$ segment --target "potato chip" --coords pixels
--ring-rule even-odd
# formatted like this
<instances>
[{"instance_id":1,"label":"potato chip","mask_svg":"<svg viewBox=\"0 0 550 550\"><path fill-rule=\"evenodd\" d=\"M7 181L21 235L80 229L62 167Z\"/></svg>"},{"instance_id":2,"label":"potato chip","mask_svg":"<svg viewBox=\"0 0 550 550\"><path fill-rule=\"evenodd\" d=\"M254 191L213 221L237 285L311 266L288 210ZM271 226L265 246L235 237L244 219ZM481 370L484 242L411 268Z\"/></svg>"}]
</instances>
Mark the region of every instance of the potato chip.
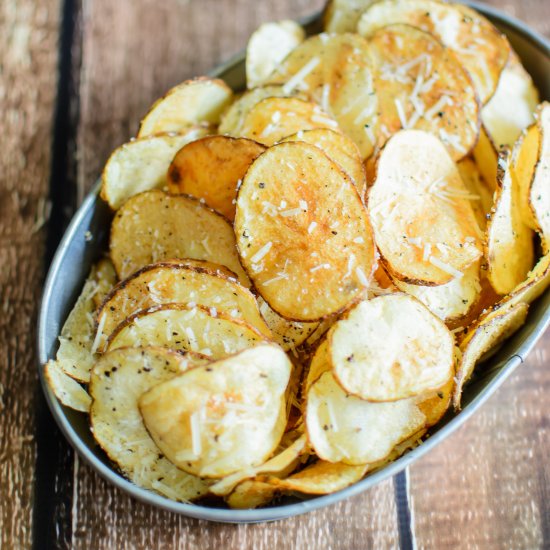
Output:
<instances>
[{"instance_id":1,"label":"potato chip","mask_svg":"<svg viewBox=\"0 0 550 550\"><path fill-rule=\"evenodd\" d=\"M509 337L524 324L529 305L522 303L517 304L511 303L496 308L480 318L469 330L460 346L462 357L456 374L456 386L453 396L453 402L455 409L460 409L461 397L464 384L469 380L478 361L488 352Z\"/></svg>"},{"instance_id":2,"label":"potato chip","mask_svg":"<svg viewBox=\"0 0 550 550\"><path fill-rule=\"evenodd\" d=\"M236 251L233 229L226 219L202 204L197 200L184 195L170 196L159 190L152 190L132 197L117 211L111 227L110 250L112 260L120 279L124 279L139 269L149 264L173 258L206 260L226 266L237 274L240 282L249 287L249 281L240 264Z\"/></svg>"},{"instance_id":3,"label":"potato chip","mask_svg":"<svg viewBox=\"0 0 550 550\"><path fill-rule=\"evenodd\" d=\"M270 146L280 141L284 138L297 132L319 128L339 129L337 122L321 109L317 104L293 97L268 97L255 104L245 116L242 124L241 133L243 137L249 138L265 145Z\"/></svg>"},{"instance_id":4,"label":"potato chip","mask_svg":"<svg viewBox=\"0 0 550 550\"><path fill-rule=\"evenodd\" d=\"M259 475L274 475L276 478L281 477L285 477L297 467L300 455L307 449L307 439L305 435L302 435L286 448L264 463L248 470L241 470L224 478L210 486L210 492L216 495L223 496L227 495L234 490L236 486L246 479L254 478Z\"/></svg>"},{"instance_id":5,"label":"potato chip","mask_svg":"<svg viewBox=\"0 0 550 550\"><path fill-rule=\"evenodd\" d=\"M543 102L537 111L537 123L541 137L541 141L539 157L530 187L529 202L541 237L543 250L546 253L550 251L550 102Z\"/></svg>"},{"instance_id":6,"label":"potato chip","mask_svg":"<svg viewBox=\"0 0 550 550\"><path fill-rule=\"evenodd\" d=\"M270 308L260 295L258 301L260 312L271 333L272 340L280 345L285 351L293 351L309 337L319 326L319 322L307 323L290 321L282 317Z\"/></svg>"},{"instance_id":7,"label":"potato chip","mask_svg":"<svg viewBox=\"0 0 550 550\"><path fill-rule=\"evenodd\" d=\"M535 123L525 130L518 139L512 151L512 158L510 166L514 185L518 188L519 194L517 207L519 208L522 221L528 226L535 230L539 229L530 205L530 191L531 185L540 154L541 138L541 134L539 126Z\"/></svg>"},{"instance_id":8,"label":"potato chip","mask_svg":"<svg viewBox=\"0 0 550 550\"><path fill-rule=\"evenodd\" d=\"M307 494L313 494L317 495L333 493L341 490L361 480L369 469L368 464L356 465L350 465L342 463L333 463L320 460L303 469L299 472L285 479L267 478L261 475L260 480L265 480L282 490L287 491L296 491Z\"/></svg>"},{"instance_id":9,"label":"potato chip","mask_svg":"<svg viewBox=\"0 0 550 550\"><path fill-rule=\"evenodd\" d=\"M57 366L66 374L78 381L85 383L89 381L90 371L94 363L94 320L95 304L94 297L100 293L102 286L98 283L97 274L97 269L93 267L89 276L85 282L81 293L63 326L59 338L59 348L56 355Z\"/></svg>"},{"instance_id":10,"label":"potato chip","mask_svg":"<svg viewBox=\"0 0 550 550\"><path fill-rule=\"evenodd\" d=\"M183 193L204 200L207 205L233 221L235 213L235 199L238 187L252 161L265 150L265 147L251 140L224 136L210 136L191 143L179 150L171 162L168 174L168 184L169 192L174 194Z\"/></svg>"},{"instance_id":11,"label":"potato chip","mask_svg":"<svg viewBox=\"0 0 550 550\"><path fill-rule=\"evenodd\" d=\"M436 390L445 385L454 373L454 339L443 323L417 300L405 294L398 293L378 297L358 303L333 325L328 334L329 352L335 378L346 392L365 400L377 402L393 401L423 394L431 390Z\"/></svg>"},{"instance_id":12,"label":"potato chip","mask_svg":"<svg viewBox=\"0 0 550 550\"><path fill-rule=\"evenodd\" d=\"M253 480L246 480L239 484L233 492L225 499L230 508L237 509L253 509L267 504L272 501L278 491L277 488L270 484Z\"/></svg>"},{"instance_id":13,"label":"potato chip","mask_svg":"<svg viewBox=\"0 0 550 550\"><path fill-rule=\"evenodd\" d=\"M353 181L359 193L361 199L364 199L366 190L366 180L365 169L362 162L360 153L356 145L350 138L343 134L332 130L323 128L303 131L297 133L282 140L283 142L292 141L300 141L312 144L324 151L326 155L343 169Z\"/></svg>"},{"instance_id":14,"label":"potato chip","mask_svg":"<svg viewBox=\"0 0 550 550\"><path fill-rule=\"evenodd\" d=\"M355 32L359 20L362 14L368 6L376 0L329 0L326 6L324 16L324 28L327 33L340 33Z\"/></svg>"},{"instance_id":15,"label":"potato chip","mask_svg":"<svg viewBox=\"0 0 550 550\"><path fill-rule=\"evenodd\" d=\"M178 133L167 133L136 139L124 144L115 150L109 158L102 173L101 197L106 201L113 210L117 210L131 197L141 192L156 188L162 188L167 182L166 174L171 161L178 150L186 144L204 136L209 133L209 129L205 127L195 126Z\"/></svg>"},{"instance_id":16,"label":"potato chip","mask_svg":"<svg viewBox=\"0 0 550 550\"><path fill-rule=\"evenodd\" d=\"M263 23L251 36L248 43L246 53L246 75L247 85L249 89L263 84L278 65L290 52L304 40L305 36L304 30L297 22L290 20L284 20L276 22Z\"/></svg>"},{"instance_id":17,"label":"potato chip","mask_svg":"<svg viewBox=\"0 0 550 550\"><path fill-rule=\"evenodd\" d=\"M277 313L290 320L314 321L340 311L352 300L360 295L368 283L376 261L369 222L363 205L349 177L317 147L302 142L282 143L270 148L256 159L249 169L238 194L235 230L240 259L253 280L259 293Z\"/></svg>"},{"instance_id":18,"label":"potato chip","mask_svg":"<svg viewBox=\"0 0 550 550\"><path fill-rule=\"evenodd\" d=\"M290 93L294 90L303 91L337 121L339 126L357 145L363 158L367 158L373 153L377 123L378 98L375 92L368 46L363 38L354 34L330 35L325 33L308 38L292 51L268 79L268 83L283 84L283 89Z\"/></svg>"},{"instance_id":19,"label":"potato chip","mask_svg":"<svg viewBox=\"0 0 550 550\"><path fill-rule=\"evenodd\" d=\"M495 203L487 229L486 249L485 256L487 260L488 268L487 276L496 292L500 294L508 294L520 283L525 280L534 263L533 231L523 222L519 206L519 197L520 191L510 170L511 155L509 150L503 150L499 158L498 185L495 195Z\"/></svg>"},{"instance_id":20,"label":"potato chip","mask_svg":"<svg viewBox=\"0 0 550 550\"><path fill-rule=\"evenodd\" d=\"M472 198L470 202L478 224L481 230L486 229L487 219L487 214L489 214L493 205L493 195L488 186L485 182L481 173L476 164L472 158L466 158L457 163L457 166L463 183L466 189Z\"/></svg>"},{"instance_id":21,"label":"potato chip","mask_svg":"<svg viewBox=\"0 0 550 550\"><path fill-rule=\"evenodd\" d=\"M207 494L208 486L198 478L180 470L163 456L145 428L138 407L138 400L141 395L156 385L171 379L191 367L201 365L202 359L189 355L184 356L159 348L128 348L114 351L104 355L93 369L90 390L93 400L90 416L94 438L110 458L130 481L146 489L151 490L174 500L187 502Z\"/></svg>"},{"instance_id":22,"label":"potato chip","mask_svg":"<svg viewBox=\"0 0 550 550\"><path fill-rule=\"evenodd\" d=\"M242 126L246 116L252 107L262 100L271 97L296 97L307 100L306 96L298 91L287 91L280 85L268 85L248 90L232 103L228 109L224 112L217 132L222 135L229 135L235 137L241 137L242 133Z\"/></svg>"},{"instance_id":23,"label":"potato chip","mask_svg":"<svg viewBox=\"0 0 550 550\"><path fill-rule=\"evenodd\" d=\"M465 316L477 301L482 289L480 282L480 262L476 262L464 271L463 276L454 278L446 284L435 286L428 286L408 284L396 279L394 282L397 288L419 300L434 314L445 322L454 321Z\"/></svg>"},{"instance_id":24,"label":"potato chip","mask_svg":"<svg viewBox=\"0 0 550 550\"><path fill-rule=\"evenodd\" d=\"M194 368L171 380L157 385L142 395L138 403L147 429L163 453L181 469L202 477L220 478L241 470L254 467L264 462L276 448L283 434L286 421L284 396L292 365L283 351L276 345L260 345L223 360Z\"/></svg>"},{"instance_id":25,"label":"potato chip","mask_svg":"<svg viewBox=\"0 0 550 550\"><path fill-rule=\"evenodd\" d=\"M324 372L332 370L331 358L329 352L328 342L325 338L318 346L314 353L309 364L303 387L303 394L307 395L312 385Z\"/></svg>"},{"instance_id":26,"label":"potato chip","mask_svg":"<svg viewBox=\"0 0 550 550\"><path fill-rule=\"evenodd\" d=\"M232 90L221 79L212 79L205 77L199 77L182 83L169 90L164 97L156 101L141 122L137 138L154 135L165 132L180 132L196 124L215 125L219 123L221 114L231 101L233 96Z\"/></svg>"},{"instance_id":27,"label":"potato chip","mask_svg":"<svg viewBox=\"0 0 550 550\"><path fill-rule=\"evenodd\" d=\"M243 321L222 313L212 315L209 308L177 304L166 304L142 310L126 319L107 339L107 350L110 351L116 348L155 345L176 350L197 352L214 359L222 358L265 341L265 337L256 329Z\"/></svg>"},{"instance_id":28,"label":"potato chip","mask_svg":"<svg viewBox=\"0 0 550 550\"><path fill-rule=\"evenodd\" d=\"M98 312L97 319L99 335L95 335L98 342L97 350L103 351L107 339L121 322L138 311L162 304L172 304L201 305L208 309L212 316L222 313L229 317L246 321L269 338L271 333L260 313L254 295L248 290L226 276L217 273L209 269L193 265L166 263L161 262L144 267L117 286L106 299Z\"/></svg>"},{"instance_id":29,"label":"potato chip","mask_svg":"<svg viewBox=\"0 0 550 550\"><path fill-rule=\"evenodd\" d=\"M426 417L426 428L433 426L439 422L449 408L455 386L455 382L454 377L451 377L445 386L444 386L427 398L424 396L417 406Z\"/></svg>"},{"instance_id":30,"label":"potato chip","mask_svg":"<svg viewBox=\"0 0 550 550\"><path fill-rule=\"evenodd\" d=\"M498 150L483 124L481 124L478 142L474 148L473 155L477 166L481 174L491 193L492 193L496 190L497 184Z\"/></svg>"},{"instance_id":31,"label":"potato chip","mask_svg":"<svg viewBox=\"0 0 550 550\"><path fill-rule=\"evenodd\" d=\"M91 404L91 398L84 388L73 378L67 375L59 362L60 361L49 360L44 367L44 376L49 387L59 401L65 406L78 411L84 412L88 412Z\"/></svg>"},{"instance_id":32,"label":"potato chip","mask_svg":"<svg viewBox=\"0 0 550 550\"><path fill-rule=\"evenodd\" d=\"M381 148L390 136L399 130L414 128L430 132L441 139L455 162L469 153L477 141L479 129L479 109L475 90L467 74L451 51L447 50L433 35L407 25L398 24L382 28L368 37L369 50L375 71L375 86L379 101L379 120L381 131L378 135L377 148Z\"/></svg>"},{"instance_id":33,"label":"potato chip","mask_svg":"<svg viewBox=\"0 0 550 550\"><path fill-rule=\"evenodd\" d=\"M94 305L96 309L100 307L108 293L110 292L117 282L116 272L114 266L109 258L102 258L95 266L95 279L98 286L97 291L93 293L93 297Z\"/></svg>"},{"instance_id":34,"label":"potato chip","mask_svg":"<svg viewBox=\"0 0 550 550\"><path fill-rule=\"evenodd\" d=\"M376 243L386 267L393 277L414 284L440 285L450 282L452 278L461 277L466 269L481 256L480 232L470 202L472 197L463 184L458 171L442 142L431 134L416 130L403 130L391 137L378 158L375 184L369 189L368 208Z\"/></svg>"},{"instance_id":35,"label":"potato chip","mask_svg":"<svg viewBox=\"0 0 550 550\"><path fill-rule=\"evenodd\" d=\"M306 423L308 439L320 459L330 462L342 462L352 465L360 465L381 460L389 454L396 444L406 439L423 427L426 417L417 406L414 398L384 403L372 403L347 394L336 381L331 372L324 372L312 385L306 397Z\"/></svg>"},{"instance_id":36,"label":"potato chip","mask_svg":"<svg viewBox=\"0 0 550 550\"><path fill-rule=\"evenodd\" d=\"M452 51L471 77L482 104L487 103L497 88L501 73L507 63L510 47L506 37L501 33L482 15L470 8L457 4L449 4L433 0L382 0L369 7L360 18L357 29L360 35L369 36L375 31L388 25L399 23L409 24L432 34L447 48Z\"/></svg>"},{"instance_id":37,"label":"potato chip","mask_svg":"<svg viewBox=\"0 0 550 550\"><path fill-rule=\"evenodd\" d=\"M540 259L524 281L517 286L510 294L502 299L503 303L517 304L522 303L530 304L541 295L550 285L550 254L547 254Z\"/></svg>"},{"instance_id":38,"label":"potato chip","mask_svg":"<svg viewBox=\"0 0 550 550\"><path fill-rule=\"evenodd\" d=\"M524 129L531 125L534 121L534 113L539 101L539 95L530 76L525 69L516 53L511 50L507 65L501 74L496 91L490 100L482 109L482 120L494 143L500 146L507 145L512 147Z\"/></svg>"}]
</instances>

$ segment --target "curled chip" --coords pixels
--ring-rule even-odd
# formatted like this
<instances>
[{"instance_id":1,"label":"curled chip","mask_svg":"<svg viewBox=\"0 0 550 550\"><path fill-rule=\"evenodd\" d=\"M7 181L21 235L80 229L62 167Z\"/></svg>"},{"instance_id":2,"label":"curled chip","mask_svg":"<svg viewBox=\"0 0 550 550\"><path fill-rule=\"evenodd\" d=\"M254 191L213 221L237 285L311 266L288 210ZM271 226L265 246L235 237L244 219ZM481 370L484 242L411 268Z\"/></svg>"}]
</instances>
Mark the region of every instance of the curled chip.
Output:
<instances>
[{"instance_id":1,"label":"curled chip","mask_svg":"<svg viewBox=\"0 0 550 550\"><path fill-rule=\"evenodd\" d=\"M473 156L480 172L491 193L495 191L497 179L498 153L497 148L485 127L482 123L481 126L478 141L473 151Z\"/></svg>"},{"instance_id":2,"label":"curled chip","mask_svg":"<svg viewBox=\"0 0 550 550\"><path fill-rule=\"evenodd\" d=\"M460 409L461 397L464 384L469 380L477 363L483 355L487 353L513 334L524 323L528 309L528 305L524 303L505 303L480 318L468 331L460 346L462 355L456 376L456 386L453 396L453 402L455 409Z\"/></svg>"},{"instance_id":3,"label":"curled chip","mask_svg":"<svg viewBox=\"0 0 550 550\"><path fill-rule=\"evenodd\" d=\"M283 89L290 93L296 90L304 92L338 122L339 126L357 145L363 158L368 158L373 152L376 139L378 99L375 90L367 43L363 38L355 34L329 35L324 33L309 38L293 50L268 79L269 83L283 84Z\"/></svg>"},{"instance_id":4,"label":"curled chip","mask_svg":"<svg viewBox=\"0 0 550 550\"><path fill-rule=\"evenodd\" d=\"M484 124L495 143L500 146L504 145L513 146L522 131L533 123L535 110L539 102L539 96L531 77L524 68L516 53L511 50L508 62L501 74L496 91L488 103L482 109L482 119Z\"/></svg>"},{"instance_id":5,"label":"curled chip","mask_svg":"<svg viewBox=\"0 0 550 550\"><path fill-rule=\"evenodd\" d=\"M167 458L183 470L202 477L220 478L246 468L252 468L264 462L276 448L283 434L286 422L284 397L292 366L285 354L277 345L260 345L229 358L192 369L177 377L156 386L142 395L139 401L139 407L148 431Z\"/></svg>"},{"instance_id":6,"label":"curled chip","mask_svg":"<svg viewBox=\"0 0 550 550\"><path fill-rule=\"evenodd\" d=\"M305 435L301 435L291 444L266 462L260 465L250 469L241 470L222 479L216 483L210 486L210 492L216 495L223 496L227 495L233 491L242 481L261 475L272 475L276 478L285 477L298 466L300 455L304 453L307 448L307 439Z\"/></svg>"},{"instance_id":7,"label":"curled chip","mask_svg":"<svg viewBox=\"0 0 550 550\"><path fill-rule=\"evenodd\" d=\"M426 418L417 405L414 398L385 403L372 403L347 394L336 381L331 372L325 372L312 385L307 394L306 403L306 423L308 439L318 456L325 461L334 462L342 462L352 465L360 465L380 460L386 457L398 443L405 440L424 426Z\"/></svg>"},{"instance_id":8,"label":"curled chip","mask_svg":"<svg viewBox=\"0 0 550 550\"><path fill-rule=\"evenodd\" d=\"M486 229L487 220L487 216L490 212L493 205L493 194L490 190L474 160L470 158L466 158L456 164L460 175L466 189L472 197L471 204L473 210L478 224L481 230ZM494 190L494 183L491 188Z\"/></svg>"},{"instance_id":9,"label":"curled chip","mask_svg":"<svg viewBox=\"0 0 550 550\"><path fill-rule=\"evenodd\" d=\"M215 359L227 356L267 340L259 331L243 321L222 313L213 316L208 308L200 306L189 307L188 305L168 304L142 310L123 321L109 337L107 344L107 351L124 347L146 346L152 344L176 350L197 352Z\"/></svg>"},{"instance_id":10,"label":"curled chip","mask_svg":"<svg viewBox=\"0 0 550 550\"><path fill-rule=\"evenodd\" d=\"M359 20L362 14L365 10L375 0L329 0L326 6L324 16L324 28L327 33L340 33L355 32Z\"/></svg>"},{"instance_id":11,"label":"curled chip","mask_svg":"<svg viewBox=\"0 0 550 550\"><path fill-rule=\"evenodd\" d=\"M306 396L312 385L323 373L332 369L331 358L329 352L328 341L325 339L320 342L311 359L304 382L303 392Z\"/></svg>"},{"instance_id":12,"label":"curled chip","mask_svg":"<svg viewBox=\"0 0 550 550\"><path fill-rule=\"evenodd\" d=\"M366 400L375 402L394 401L420 395L443 387L454 375L454 339L443 323L417 300L405 294L397 293L362 301L347 312L330 330L328 336L330 360L333 366L334 377L346 392Z\"/></svg>"},{"instance_id":13,"label":"curled chip","mask_svg":"<svg viewBox=\"0 0 550 550\"><path fill-rule=\"evenodd\" d=\"M47 383L50 388L59 401L64 405L74 410L85 412L89 411L91 402L91 398L84 388L74 379L66 374L59 362L51 360L44 366L44 375Z\"/></svg>"},{"instance_id":14,"label":"curled chip","mask_svg":"<svg viewBox=\"0 0 550 550\"><path fill-rule=\"evenodd\" d=\"M162 188L167 182L166 173L174 156L178 150L186 144L207 135L209 131L208 127L194 126L179 133L175 132L155 135L133 140L117 148L111 155L104 168L102 175L101 197L115 210L119 208L132 196L144 191L156 188Z\"/></svg>"},{"instance_id":15,"label":"curled chip","mask_svg":"<svg viewBox=\"0 0 550 550\"><path fill-rule=\"evenodd\" d=\"M440 285L462 276L465 270L481 256L480 233L470 202L471 196L464 186L457 168L441 141L431 134L416 130L402 130L390 138L377 160L376 178L368 197L368 208L376 242L386 267L393 277L414 284Z\"/></svg>"},{"instance_id":16,"label":"curled chip","mask_svg":"<svg viewBox=\"0 0 550 550\"><path fill-rule=\"evenodd\" d=\"M251 140L240 138L233 138L226 136L209 136L189 144L181 149L173 159L168 172L168 182L169 192L175 194L184 193L204 200L207 205L233 221L235 212L235 199L238 188L251 162L264 151L265 147Z\"/></svg>"},{"instance_id":17,"label":"curled chip","mask_svg":"<svg viewBox=\"0 0 550 550\"><path fill-rule=\"evenodd\" d=\"M440 2L436 0L383 0L368 7L360 19L356 30L363 36L369 36L375 31L388 25L399 23L409 24L434 35L443 45L454 53L471 76L480 100L484 105L491 98L497 88L501 73L507 62L510 50L509 41L490 22L477 12L465 6Z\"/></svg>"},{"instance_id":18,"label":"curled chip","mask_svg":"<svg viewBox=\"0 0 550 550\"><path fill-rule=\"evenodd\" d=\"M211 316L215 317L220 313L232 318L246 321L268 337L271 333L260 313L254 295L247 289L238 284L235 280L200 265L200 262L188 264L162 263L147 266L135 273L115 287L105 300L98 312L97 318L98 332L96 336L98 351L104 351L106 341L115 329L127 318L139 311L163 304L199 305L207 308Z\"/></svg>"},{"instance_id":19,"label":"curled chip","mask_svg":"<svg viewBox=\"0 0 550 550\"><path fill-rule=\"evenodd\" d=\"M342 463L333 463L320 460L303 469L299 472L287 478L281 479L270 477L266 480L280 490L289 491L296 491L307 494L327 494L342 490L352 484L362 479L369 469L369 465L365 464L359 465L350 465ZM262 475L261 480L266 479Z\"/></svg>"},{"instance_id":20,"label":"curled chip","mask_svg":"<svg viewBox=\"0 0 550 550\"><path fill-rule=\"evenodd\" d=\"M398 130L415 128L433 133L445 144L452 158L456 161L466 156L476 143L479 131L479 109L475 90L469 79L468 75L452 52L448 50L432 35L408 25L397 24L386 27L374 32L368 39L369 49L375 72L375 85L379 100L379 120L381 131L378 136L377 147L381 148L388 138Z\"/></svg>"},{"instance_id":21,"label":"curled chip","mask_svg":"<svg viewBox=\"0 0 550 550\"><path fill-rule=\"evenodd\" d=\"M530 187L529 200L530 206L533 213L542 242L543 250L546 253L550 251L550 102L544 102L539 108L537 112L537 124L541 137L541 141L539 157Z\"/></svg>"},{"instance_id":22,"label":"curled chip","mask_svg":"<svg viewBox=\"0 0 550 550\"><path fill-rule=\"evenodd\" d=\"M197 124L214 125L219 123L220 115L233 98L233 92L223 80L200 77L182 83L169 90L165 96L155 102L142 121L137 137L144 137L166 132L179 132Z\"/></svg>"},{"instance_id":23,"label":"curled chip","mask_svg":"<svg viewBox=\"0 0 550 550\"><path fill-rule=\"evenodd\" d=\"M281 85L271 85L255 88L247 91L232 103L222 116L218 132L221 135L229 135L235 137L242 137L242 126L248 112L258 103L264 99L272 97L298 97L307 100L306 96L298 91L286 91Z\"/></svg>"},{"instance_id":24,"label":"curled chip","mask_svg":"<svg viewBox=\"0 0 550 550\"><path fill-rule=\"evenodd\" d=\"M365 170L358 147L350 138L343 134L333 130L320 128L311 130L301 131L284 139L283 141L300 141L312 144L324 151L326 155L343 169L352 179L359 193L361 199L364 199L366 188L366 179Z\"/></svg>"},{"instance_id":25,"label":"curled chip","mask_svg":"<svg viewBox=\"0 0 550 550\"><path fill-rule=\"evenodd\" d=\"M249 169L238 194L235 227L239 256L260 294L277 313L291 320L314 321L339 311L363 292L369 281L375 262L375 254L368 217L358 194L349 177L317 147L301 142L280 143L259 156Z\"/></svg>"},{"instance_id":26,"label":"curled chip","mask_svg":"<svg viewBox=\"0 0 550 550\"><path fill-rule=\"evenodd\" d=\"M502 302L509 302L514 304L523 303L530 304L543 293L550 284L550 253L544 256L540 259L524 281L517 286L509 295L503 298Z\"/></svg>"},{"instance_id":27,"label":"curled chip","mask_svg":"<svg viewBox=\"0 0 550 550\"><path fill-rule=\"evenodd\" d=\"M113 263L120 279L124 279L139 269L149 264L173 258L183 259L187 258L210 261L227 267L236 273L240 282L247 286L249 282L239 262L235 247L235 239L232 228L227 220L195 199L184 195L171 196L159 190L152 190L132 197L117 211L111 227L110 250Z\"/></svg>"},{"instance_id":28,"label":"curled chip","mask_svg":"<svg viewBox=\"0 0 550 550\"><path fill-rule=\"evenodd\" d=\"M225 499L227 504L234 509L251 509L268 504L274 498L277 493L277 488L268 483L262 482L255 480L245 480L237 486L233 492Z\"/></svg>"},{"instance_id":29,"label":"curled chip","mask_svg":"<svg viewBox=\"0 0 550 550\"><path fill-rule=\"evenodd\" d=\"M426 422L425 427L428 428L438 423L447 411L450 405L455 387L455 382L454 377L451 377L445 386L441 388L428 397L422 396L417 406L426 417Z\"/></svg>"},{"instance_id":30,"label":"curled chip","mask_svg":"<svg viewBox=\"0 0 550 550\"><path fill-rule=\"evenodd\" d=\"M534 263L533 231L523 221L520 208L520 189L512 175L510 164L510 150L503 150L499 158L497 189L495 193L495 204L487 227L486 250L485 255L488 266L488 278L496 292L500 294L508 294L526 278Z\"/></svg>"},{"instance_id":31,"label":"curled chip","mask_svg":"<svg viewBox=\"0 0 550 550\"><path fill-rule=\"evenodd\" d=\"M277 66L290 52L304 40L305 34L304 30L297 22L290 20L284 20L276 22L263 23L251 36L248 43L246 53L246 73L247 87L252 88L262 85Z\"/></svg>"},{"instance_id":32,"label":"curled chip","mask_svg":"<svg viewBox=\"0 0 550 550\"><path fill-rule=\"evenodd\" d=\"M299 131L321 128L338 129L338 124L315 103L292 97L268 97L255 104L244 117L241 130L242 136L254 140L265 145L270 146Z\"/></svg>"},{"instance_id":33,"label":"curled chip","mask_svg":"<svg viewBox=\"0 0 550 550\"><path fill-rule=\"evenodd\" d=\"M457 320L467 315L479 298L482 288L480 281L480 261L469 266L461 277L456 277L446 284L435 286L416 285L405 283L396 279L394 283L398 289L414 297L424 304L431 312L444 321L448 322Z\"/></svg>"},{"instance_id":34,"label":"curled chip","mask_svg":"<svg viewBox=\"0 0 550 550\"><path fill-rule=\"evenodd\" d=\"M208 486L198 478L182 471L163 456L145 428L138 407L138 400L141 394L160 383L170 380L187 369L204 363L204 359L190 354L185 356L159 348L148 347L144 348L130 348L113 351L103 356L93 369L90 390L93 400L90 415L94 438L110 458L133 483L172 499L186 502L207 494Z\"/></svg>"}]
</instances>

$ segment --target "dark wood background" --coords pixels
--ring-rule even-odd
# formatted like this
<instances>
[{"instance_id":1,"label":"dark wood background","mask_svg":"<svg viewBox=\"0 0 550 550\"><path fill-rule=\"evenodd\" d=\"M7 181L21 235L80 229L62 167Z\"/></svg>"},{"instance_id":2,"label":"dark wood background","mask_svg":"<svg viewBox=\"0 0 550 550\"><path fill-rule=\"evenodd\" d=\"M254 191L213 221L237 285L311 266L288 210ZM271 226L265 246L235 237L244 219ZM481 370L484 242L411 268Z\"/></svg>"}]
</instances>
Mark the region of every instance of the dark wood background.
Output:
<instances>
[{"instance_id":1,"label":"dark wood background","mask_svg":"<svg viewBox=\"0 0 550 550\"><path fill-rule=\"evenodd\" d=\"M308 515L271 524L228 526L180 517L136 502L102 480L79 461L57 430L38 387L35 346L36 321L41 289L49 262L70 215L98 175L110 151L134 134L140 117L157 96L183 79L204 73L245 46L250 32L263 21L309 14L320 8L323 0L1 0L0 9L0 269L0 548L101 548L264 549L433 548L550 548L550 430L546 397L550 390L550 332L544 337L526 361L485 406L453 436L402 475L348 501ZM546 0L494 0L490 3L522 19L548 37L550 33L550 2Z\"/></svg>"}]
</instances>

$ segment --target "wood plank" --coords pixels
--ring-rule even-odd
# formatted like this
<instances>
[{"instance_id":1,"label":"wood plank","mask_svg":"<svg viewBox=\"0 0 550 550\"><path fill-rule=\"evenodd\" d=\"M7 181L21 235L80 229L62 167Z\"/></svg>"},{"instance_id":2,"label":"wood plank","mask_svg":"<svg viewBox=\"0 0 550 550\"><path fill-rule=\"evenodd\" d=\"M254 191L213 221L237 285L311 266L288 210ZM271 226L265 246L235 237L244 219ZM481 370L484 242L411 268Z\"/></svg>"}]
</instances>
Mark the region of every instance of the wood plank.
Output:
<instances>
[{"instance_id":1,"label":"wood plank","mask_svg":"<svg viewBox=\"0 0 550 550\"><path fill-rule=\"evenodd\" d=\"M410 500L418 548L546 548L550 546L550 501L548 492L550 473L547 457L550 451L550 441L546 396L550 388L550 374L547 367L550 351L550 330L546 334L526 361L480 411L457 432L423 459L410 468ZM498 0L486 2L521 19L546 36L550 37L550 3L539 0L513 1L503 3Z\"/></svg>"},{"instance_id":2,"label":"wood plank","mask_svg":"<svg viewBox=\"0 0 550 550\"><path fill-rule=\"evenodd\" d=\"M0 416L0 544L0 548L24 548L30 546L33 523L33 482L36 456L34 400L37 382L35 347L35 322L44 267L45 229L49 207L47 203L53 110L57 81L57 45L60 9L59 0L44 0L39 3L28 0L8 0L0 3L0 111L2 115L2 131L0 135L0 305L2 313L0 317Z\"/></svg>"},{"instance_id":3,"label":"wood plank","mask_svg":"<svg viewBox=\"0 0 550 550\"><path fill-rule=\"evenodd\" d=\"M94 1L84 0L83 5L83 21L80 114L78 137L78 186L81 197L98 175L111 150L135 133L139 120L153 101L170 87L186 78L202 74L246 46L247 36L263 21L309 14L322 6L323 0L260 2L253 0L198 0L186 2L171 0L154 4L150 0ZM74 491L72 544L74 548L139 548L168 547L192 549L205 548L331 548L396 547L398 537L393 485L387 482L356 498L319 512L273 524L230 526L193 520L155 509L133 500L106 483L87 467L77 462Z\"/></svg>"}]
</instances>

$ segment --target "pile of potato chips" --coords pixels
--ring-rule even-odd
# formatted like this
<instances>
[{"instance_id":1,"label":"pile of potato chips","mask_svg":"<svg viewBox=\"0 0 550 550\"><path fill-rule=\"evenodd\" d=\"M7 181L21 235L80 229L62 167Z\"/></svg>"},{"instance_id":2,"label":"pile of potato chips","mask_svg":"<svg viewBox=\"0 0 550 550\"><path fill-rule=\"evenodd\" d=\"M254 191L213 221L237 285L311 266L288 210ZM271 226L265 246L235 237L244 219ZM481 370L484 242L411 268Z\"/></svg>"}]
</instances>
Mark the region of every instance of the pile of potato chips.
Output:
<instances>
[{"instance_id":1,"label":"pile of potato chips","mask_svg":"<svg viewBox=\"0 0 550 550\"><path fill-rule=\"evenodd\" d=\"M57 358L45 366L47 381L63 405L88 413L94 437L116 466L133 483L183 503L217 495L235 509L265 505L282 494L315 495L341 490L415 446L452 404L459 410L462 390L479 361L524 323L529 305L550 283L550 103L539 104L537 89L504 36L483 17L468 7L431 0L331 1L325 12L326 32L306 38L303 28L291 21L263 24L249 40L246 63L248 89L237 95L221 80L201 77L178 85L154 104L141 123L137 137L114 151L103 171L101 196L114 210L109 254L95 265L61 333Z\"/></svg>"}]
</instances>

